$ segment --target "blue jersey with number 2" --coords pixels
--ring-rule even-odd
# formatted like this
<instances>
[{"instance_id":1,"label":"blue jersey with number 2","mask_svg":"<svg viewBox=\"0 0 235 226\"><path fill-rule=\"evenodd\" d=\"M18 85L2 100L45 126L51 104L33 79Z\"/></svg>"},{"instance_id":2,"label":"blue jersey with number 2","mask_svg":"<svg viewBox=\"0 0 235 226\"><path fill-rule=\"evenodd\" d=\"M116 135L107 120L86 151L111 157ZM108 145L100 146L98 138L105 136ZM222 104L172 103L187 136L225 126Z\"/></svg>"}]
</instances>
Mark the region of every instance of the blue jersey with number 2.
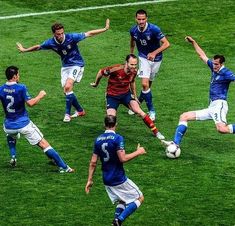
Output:
<instances>
[{"instance_id":1,"label":"blue jersey with number 2","mask_svg":"<svg viewBox=\"0 0 235 226\"><path fill-rule=\"evenodd\" d=\"M93 152L98 155L100 159L102 164L103 180L104 184L110 186L115 186L121 184L126 181L127 178L123 167L123 163L121 163L118 157L117 152L119 150L124 150L124 141L123 137L113 131L107 129L104 133L97 137L96 142L95 140L94 150Z\"/></svg>"},{"instance_id":2,"label":"blue jersey with number 2","mask_svg":"<svg viewBox=\"0 0 235 226\"><path fill-rule=\"evenodd\" d=\"M31 97L29 94L25 85L16 83L17 82L7 82L7 83L1 86L0 89L0 98L5 114L5 116L4 125L6 129L19 129L25 127L30 121L28 114L25 107L25 102L31 99Z\"/></svg>"}]
</instances>

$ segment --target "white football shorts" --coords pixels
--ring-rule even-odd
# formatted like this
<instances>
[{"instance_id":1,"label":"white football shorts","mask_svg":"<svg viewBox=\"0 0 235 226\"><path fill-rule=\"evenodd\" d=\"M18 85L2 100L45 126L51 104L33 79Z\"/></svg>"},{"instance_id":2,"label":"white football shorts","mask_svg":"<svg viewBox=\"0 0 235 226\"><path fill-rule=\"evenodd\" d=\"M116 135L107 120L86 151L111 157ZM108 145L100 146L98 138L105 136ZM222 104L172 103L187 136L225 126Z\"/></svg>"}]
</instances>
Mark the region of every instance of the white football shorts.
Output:
<instances>
[{"instance_id":1,"label":"white football shorts","mask_svg":"<svg viewBox=\"0 0 235 226\"><path fill-rule=\"evenodd\" d=\"M132 180L128 179L125 182L119 185L115 186L109 186L105 185L106 192L107 192L109 197L113 204L119 201L122 201L128 204L138 199L143 195L139 188L138 187Z\"/></svg>"},{"instance_id":2,"label":"white football shorts","mask_svg":"<svg viewBox=\"0 0 235 226\"><path fill-rule=\"evenodd\" d=\"M68 78L72 79L75 82L79 83L83 76L84 68L84 67L75 66L72 66L68 67L62 67L61 70L61 83L62 87L64 87Z\"/></svg>"},{"instance_id":3,"label":"white football shorts","mask_svg":"<svg viewBox=\"0 0 235 226\"><path fill-rule=\"evenodd\" d=\"M23 135L28 141L31 145L35 145L39 143L43 138L43 134L42 134L37 126L31 121L30 122L27 126L26 126L20 129L6 129L5 127L3 128L5 133L8 135L12 136L16 136L19 133Z\"/></svg>"},{"instance_id":4,"label":"white football shorts","mask_svg":"<svg viewBox=\"0 0 235 226\"><path fill-rule=\"evenodd\" d=\"M158 71L159 71L160 67L162 61L156 62L151 61L146 59L147 58L139 57L139 64L138 77L141 78L147 78L151 81L153 81L157 75Z\"/></svg>"},{"instance_id":5,"label":"white football shorts","mask_svg":"<svg viewBox=\"0 0 235 226\"><path fill-rule=\"evenodd\" d=\"M227 124L226 116L228 111L228 106L227 101L223 100L214 100L216 101L212 101L208 107L208 108L200 110L195 111L196 115L196 120L210 120L212 119L215 123L215 124L219 123L223 123Z\"/></svg>"}]
</instances>

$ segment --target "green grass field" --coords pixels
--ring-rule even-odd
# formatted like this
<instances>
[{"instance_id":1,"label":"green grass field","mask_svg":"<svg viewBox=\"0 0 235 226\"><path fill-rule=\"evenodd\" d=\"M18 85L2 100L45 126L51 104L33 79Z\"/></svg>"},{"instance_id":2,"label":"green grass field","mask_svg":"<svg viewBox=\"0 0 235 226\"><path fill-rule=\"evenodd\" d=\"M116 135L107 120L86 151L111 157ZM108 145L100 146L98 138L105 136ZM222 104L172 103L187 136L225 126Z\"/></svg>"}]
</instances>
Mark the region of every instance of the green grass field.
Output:
<instances>
[{"instance_id":1,"label":"green grass field","mask_svg":"<svg viewBox=\"0 0 235 226\"><path fill-rule=\"evenodd\" d=\"M54 166L49 165L47 159L38 148L30 146L25 139L18 140L18 166L13 169L9 166L9 155L4 132L0 132L0 226L100 226L111 225L114 208L107 196L102 183L100 166L99 165L94 178L94 185L89 196L84 191L88 173L88 166L92 151L94 139L103 131L103 120L105 113L105 103L104 94L107 82L103 79L97 89L90 88L89 83L93 81L99 68L122 62L129 51L129 29L135 23L134 19L135 11L142 7L148 11L150 22L158 24L169 39L171 46L164 54L164 60L158 77L153 86L154 103L158 112L157 125L168 139L172 139L179 116L184 111L200 109L207 106L210 71L199 59L190 45L183 40L186 34L195 38L210 57L216 54L224 54L226 58L226 66L234 71L235 67L235 15L235 6L232 0L209 1L199 0L181 0L176 1L93 10L0 20L0 38L1 42L0 55L0 84L5 82L4 69L10 65L19 66L21 73L21 82L27 84L31 94L35 95L43 88L47 93L46 98L33 108L28 109L32 120L38 125L45 137L69 164L77 170L75 174L58 174ZM170 226L231 226L235 224L235 136L217 134L213 121L189 123L189 128L181 146L182 153L178 160L167 159L162 146L138 117L128 115L125 107L120 107L118 114L118 132L125 137L127 153L133 151L139 143L146 148L147 154L126 164L126 174L144 191L145 203L132 215L127 220L123 225ZM79 45L86 64L84 76L80 84L75 86L75 92L87 113L86 117L77 119L68 124L62 122L64 110L64 97L60 84L60 61L58 56L51 52L44 51L22 54L18 53L15 43L22 42L26 47L40 43L51 36L50 25L57 20L63 23L67 32L80 32L103 27L107 18L111 19L111 27L108 32L81 42ZM74 1L70 0L60 1L0 0L0 17L19 14L66 9L127 3L125 0L107 0ZM229 105L228 122L235 122L235 89L232 83L228 101ZM3 111L1 110L0 121L4 120ZM137 86L140 91L140 80L137 78ZM129 0L128 2L141 2L136 0ZM145 104L142 109L146 110Z\"/></svg>"}]
</instances>

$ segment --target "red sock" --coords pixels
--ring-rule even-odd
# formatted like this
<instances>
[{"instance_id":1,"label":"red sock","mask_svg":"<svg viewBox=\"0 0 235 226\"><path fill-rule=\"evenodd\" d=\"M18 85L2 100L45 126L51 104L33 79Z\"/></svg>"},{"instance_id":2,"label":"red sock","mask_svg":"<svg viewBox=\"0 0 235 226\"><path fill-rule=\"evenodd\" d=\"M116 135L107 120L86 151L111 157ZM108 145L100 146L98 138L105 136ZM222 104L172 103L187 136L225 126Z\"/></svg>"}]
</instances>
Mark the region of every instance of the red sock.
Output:
<instances>
[{"instance_id":1,"label":"red sock","mask_svg":"<svg viewBox=\"0 0 235 226\"><path fill-rule=\"evenodd\" d=\"M143 119L144 123L151 129L155 136L157 134L158 130L154 123L147 114L146 115Z\"/></svg>"}]
</instances>

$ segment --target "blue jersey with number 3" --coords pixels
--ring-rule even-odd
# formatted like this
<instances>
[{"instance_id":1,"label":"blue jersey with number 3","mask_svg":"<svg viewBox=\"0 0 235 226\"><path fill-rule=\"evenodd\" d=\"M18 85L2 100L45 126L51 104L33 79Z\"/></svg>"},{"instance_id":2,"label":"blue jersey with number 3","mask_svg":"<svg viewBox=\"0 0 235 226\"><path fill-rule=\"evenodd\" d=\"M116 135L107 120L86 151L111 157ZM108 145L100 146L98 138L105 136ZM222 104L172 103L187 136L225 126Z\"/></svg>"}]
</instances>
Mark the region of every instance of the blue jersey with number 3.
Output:
<instances>
[{"instance_id":1,"label":"blue jersey with number 3","mask_svg":"<svg viewBox=\"0 0 235 226\"><path fill-rule=\"evenodd\" d=\"M4 125L6 129L19 129L24 127L29 124L30 120L27 112L25 106L25 102L31 99L31 97L29 94L25 85L16 83L17 82L7 82L7 83L1 86L0 89L0 98L5 114L5 116Z\"/></svg>"},{"instance_id":2,"label":"blue jersey with number 3","mask_svg":"<svg viewBox=\"0 0 235 226\"><path fill-rule=\"evenodd\" d=\"M235 81L235 78L234 73L225 67L222 67L219 72L214 72L213 69L213 63L210 59L209 61L208 59L207 64L211 70L211 77L210 90L209 97L211 101L218 100L218 99L227 100L227 95L230 83L230 82Z\"/></svg>"},{"instance_id":3,"label":"blue jersey with number 3","mask_svg":"<svg viewBox=\"0 0 235 226\"><path fill-rule=\"evenodd\" d=\"M62 43L58 43L55 38L52 38L45 41L40 45L40 49L47 50L52 50L56 52L61 58L62 66L65 67L74 66L78 66L83 67L84 65L84 61L77 46L78 42L86 38L85 33L67 33L69 34L65 34L65 38L63 42Z\"/></svg>"},{"instance_id":4,"label":"blue jersey with number 3","mask_svg":"<svg viewBox=\"0 0 235 226\"><path fill-rule=\"evenodd\" d=\"M104 184L110 186L115 186L121 184L127 180L123 166L123 163L121 163L118 157L117 152L119 150L124 150L124 141L123 137L113 131L109 130L107 130L96 139L93 152L98 155L100 159L102 164L103 180Z\"/></svg>"}]
</instances>

